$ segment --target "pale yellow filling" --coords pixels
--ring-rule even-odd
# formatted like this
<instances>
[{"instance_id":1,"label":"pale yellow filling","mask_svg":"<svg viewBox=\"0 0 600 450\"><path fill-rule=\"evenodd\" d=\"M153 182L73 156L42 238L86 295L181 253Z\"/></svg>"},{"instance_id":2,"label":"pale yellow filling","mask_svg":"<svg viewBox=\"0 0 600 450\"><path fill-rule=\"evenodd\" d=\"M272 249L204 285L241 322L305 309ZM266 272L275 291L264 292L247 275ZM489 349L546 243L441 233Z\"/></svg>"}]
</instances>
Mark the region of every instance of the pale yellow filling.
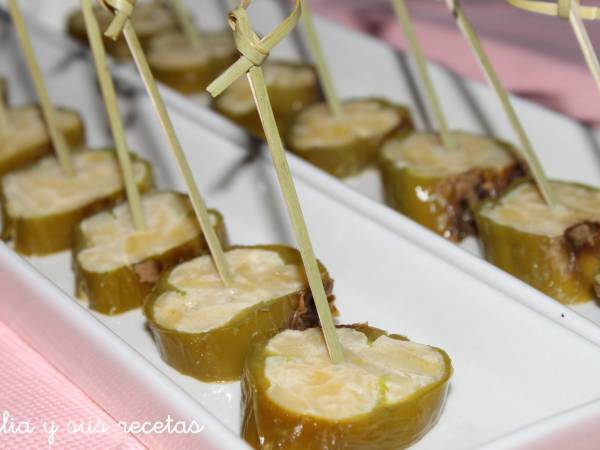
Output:
<instances>
[{"instance_id":1,"label":"pale yellow filling","mask_svg":"<svg viewBox=\"0 0 600 450\"><path fill-rule=\"evenodd\" d=\"M39 108L32 106L13 108L8 110L8 120L11 130L8 134L0 134L0 161L6 160L23 151L26 151L42 145L48 141L49 137L44 120ZM56 116L59 129L64 131L76 129L80 124L79 116L75 113L58 110Z\"/></svg>"},{"instance_id":2,"label":"pale yellow filling","mask_svg":"<svg viewBox=\"0 0 600 450\"><path fill-rule=\"evenodd\" d=\"M337 117L332 114L328 106L322 103L310 106L298 115L297 120L291 130L291 139L297 149L316 150L322 150L338 146L351 144L356 141L383 137L397 127L402 119L398 112L395 108L370 100L345 102L342 106L343 110L343 117Z\"/></svg>"},{"instance_id":3,"label":"pale yellow filling","mask_svg":"<svg viewBox=\"0 0 600 450\"><path fill-rule=\"evenodd\" d=\"M162 254L197 237L201 232L191 206L182 196L168 192L148 194L142 197L142 205L147 228L139 230L135 229L131 217L129 205L124 203L109 211L99 213L83 221L81 225L81 230L87 243L86 248L79 252L77 257L80 264L86 271L104 272L143 261L153 256Z\"/></svg>"},{"instance_id":4,"label":"pale yellow filling","mask_svg":"<svg viewBox=\"0 0 600 450\"><path fill-rule=\"evenodd\" d=\"M502 197L493 208L488 207L481 211L482 216L487 217L497 223L519 229L529 233L556 237L562 236L566 229L576 224L586 221L600 222L600 190L587 188L573 184L553 182L552 187L562 207L555 210L550 209L543 199L536 186L530 183L521 184Z\"/></svg>"},{"instance_id":5,"label":"pale yellow filling","mask_svg":"<svg viewBox=\"0 0 600 450\"><path fill-rule=\"evenodd\" d=\"M281 297L301 290L305 285L305 276L301 266L288 264L276 252L260 249L235 249L226 252L226 258L230 269L234 276L234 284L228 288L224 286L216 270L212 260L209 256L203 256L182 264L172 271L168 280L177 290L164 293L155 301L153 312L155 321L163 327L184 332L199 333L223 326L243 310L263 302Z\"/></svg>"},{"instance_id":6,"label":"pale yellow filling","mask_svg":"<svg viewBox=\"0 0 600 450\"><path fill-rule=\"evenodd\" d=\"M428 133L415 133L404 139L391 139L383 146L382 155L386 160L394 162L398 168L408 167L426 176L448 176L467 172L474 169L493 168L499 169L514 163L514 156L504 147L492 138L460 132L455 132L451 134L455 139L458 148L450 150L444 147L438 134Z\"/></svg>"},{"instance_id":7,"label":"pale yellow filling","mask_svg":"<svg viewBox=\"0 0 600 450\"><path fill-rule=\"evenodd\" d=\"M287 64L274 62L262 65L266 83L268 88L274 88L287 89L296 88L300 89L308 87L316 83L316 78L313 70L307 67L295 66L291 66ZM248 81L246 77L240 77L222 94L218 100L220 108L229 111L234 114L245 114L255 109L253 97Z\"/></svg>"},{"instance_id":8,"label":"pale yellow filling","mask_svg":"<svg viewBox=\"0 0 600 450\"><path fill-rule=\"evenodd\" d=\"M148 53L148 60L152 66L166 68L179 66L184 67L206 64L213 58L224 58L235 53L237 51L230 31L202 35L199 47L193 47L183 33L172 31L174 32L163 33L152 39Z\"/></svg>"},{"instance_id":9,"label":"pale yellow filling","mask_svg":"<svg viewBox=\"0 0 600 450\"><path fill-rule=\"evenodd\" d=\"M40 217L72 210L82 207L94 201L114 194L123 188L120 170L114 154L106 151L83 151L72 154L72 161L75 174L71 177L66 175L55 157L47 157L22 170L8 174L2 179L3 191L7 201L7 212L13 217L31 218ZM133 166L134 178L138 183L148 176L146 166L140 162L134 162Z\"/></svg>"},{"instance_id":10,"label":"pale yellow filling","mask_svg":"<svg viewBox=\"0 0 600 450\"><path fill-rule=\"evenodd\" d=\"M282 408L294 413L333 420L341 420L369 412L380 404L392 404L403 401L419 390L439 381L446 372L444 357L438 350L424 345L383 336L370 343L363 333L353 329L341 328L337 330L347 360L340 364L332 364L327 352L321 330L317 327L303 331L286 330L270 340L266 349L269 355L266 360L265 375L270 384L267 394L272 401Z\"/></svg>"}]
</instances>

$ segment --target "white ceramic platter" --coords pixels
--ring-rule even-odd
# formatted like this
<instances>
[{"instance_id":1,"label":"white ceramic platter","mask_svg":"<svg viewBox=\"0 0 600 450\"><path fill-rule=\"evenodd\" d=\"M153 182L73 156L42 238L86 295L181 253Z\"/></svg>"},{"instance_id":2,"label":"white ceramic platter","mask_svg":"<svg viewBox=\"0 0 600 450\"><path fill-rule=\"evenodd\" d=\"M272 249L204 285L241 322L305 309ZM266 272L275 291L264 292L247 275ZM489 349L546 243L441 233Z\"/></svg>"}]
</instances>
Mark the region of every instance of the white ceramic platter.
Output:
<instances>
[{"instance_id":1,"label":"white ceramic platter","mask_svg":"<svg viewBox=\"0 0 600 450\"><path fill-rule=\"evenodd\" d=\"M376 208L371 219L355 212L364 206L324 195L322 181L342 189L340 198L347 195L345 187L295 161L298 190L317 252L334 276L342 323L368 320L373 325L404 334L417 341L443 347L451 355L455 370L446 407L438 425L413 448L427 449L453 449L472 448L488 444L496 448L513 448L512 443L490 442L543 419L549 421L542 434L529 431L525 437L510 438L521 443L561 430L568 422L559 414L587 404L577 412L587 420L595 416L600 398L600 347L581 337L585 330L571 331L509 296L461 265L434 255L426 249L440 243L408 220L400 221L406 231L398 232L395 221L387 224ZM139 435L150 448L246 448L235 436L239 428L239 383L208 385L179 374L161 362L139 310L111 318L92 314L71 298L73 281L68 253L46 258L22 259L5 246L0 247L0 317L108 411L120 420L157 420L170 415L181 420L196 420L206 426L200 435ZM290 230L268 159L264 153L250 159L248 150L204 128L185 115L174 113L173 118L200 186L211 205L223 211L233 243L291 242ZM89 141L97 146L107 142L106 125L89 62L79 59L64 59L75 47L32 26L34 40L55 101L82 110L89 127ZM124 107L129 118L128 134L131 147L153 162L160 187L183 188L145 95L132 95ZM15 40L2 39L0 49L1 73L9 76L13 102L23 102L31 91L15 50ZM532 288L519 287L534 297Z\"/></svg>"}]
</instances>

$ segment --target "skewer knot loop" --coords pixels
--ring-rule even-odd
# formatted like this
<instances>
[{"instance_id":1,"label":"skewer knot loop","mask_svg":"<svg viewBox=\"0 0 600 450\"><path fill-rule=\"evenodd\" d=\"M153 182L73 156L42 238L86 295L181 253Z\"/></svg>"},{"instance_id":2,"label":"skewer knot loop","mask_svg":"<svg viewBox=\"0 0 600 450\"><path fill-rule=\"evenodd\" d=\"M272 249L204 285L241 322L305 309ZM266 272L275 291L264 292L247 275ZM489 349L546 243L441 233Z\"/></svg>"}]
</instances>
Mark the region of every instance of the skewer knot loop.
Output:
<instances>
[{"instance_id":1,"label":"skewer knot loop","mask_svg":"<svg viewBox=\"0 0 600 450\"><path fill-rule=\"evenodd\" d=\"M537 0L506 0L509 4L517 8L544 15L557 16L568 21L570 13L572 7L575 7L582 19L591 20L596 20L600 19L600 7L585 6L581 6L578 0L559 0L555 3Z\"/></svg>"},{"instance_id":2,"label":"skewer knot loop","mask_svg":"<svg viewBox=\"0 0 600 450\"><path fill-rule=\"evenodd\" d=\"M104 34L111 39L115 40L118 38L127 22L131 17L135 8L136 0L98 0L98 3L108 11L116 16L115 17Z\"/></svg>"}]
</instances>

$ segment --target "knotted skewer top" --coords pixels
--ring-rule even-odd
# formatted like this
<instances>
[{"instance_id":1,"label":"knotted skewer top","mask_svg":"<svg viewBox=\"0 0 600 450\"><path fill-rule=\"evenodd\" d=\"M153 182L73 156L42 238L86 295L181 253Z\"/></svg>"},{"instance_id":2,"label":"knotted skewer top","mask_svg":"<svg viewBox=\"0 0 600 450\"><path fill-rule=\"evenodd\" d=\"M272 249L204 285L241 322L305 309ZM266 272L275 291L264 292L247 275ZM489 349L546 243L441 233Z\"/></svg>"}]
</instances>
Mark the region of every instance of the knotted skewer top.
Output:
<instances>
[{"instance_id":1,"label":"knotted skewer top","mask_svg":"<svg viewBox=\"0 0 600 450\"><path fill-rule=\"evenodd\" d=\"M278 43L294 29L302 14L302 2L297 0L291 13L272 31L261 39L252 29L246 8L250 5L251 0L242 0L240 5L229 13L228 22L233 31L235 44L241 55L237 61L207 87L207 91L214 97L218 96L237 79L248 71L251 67L260 66L267 58L271 49L275 47Z\"/></svg>"},{"instance_id":2,"label":"knotted skewer top","mask_svg":"<svg viewBox=\"0 0 600 450\"><path fill-rule=\"evenodd\" d=\"M596 20L600 19L600 7L585 6L581 6L577 0L559 0L555 3L537 0L507 0L508 3L515 7L532 12L546 15L557 16L563 19L568 19L571 8L574 2L581 18L589 20Z\"/></svg>"}]
</instances>

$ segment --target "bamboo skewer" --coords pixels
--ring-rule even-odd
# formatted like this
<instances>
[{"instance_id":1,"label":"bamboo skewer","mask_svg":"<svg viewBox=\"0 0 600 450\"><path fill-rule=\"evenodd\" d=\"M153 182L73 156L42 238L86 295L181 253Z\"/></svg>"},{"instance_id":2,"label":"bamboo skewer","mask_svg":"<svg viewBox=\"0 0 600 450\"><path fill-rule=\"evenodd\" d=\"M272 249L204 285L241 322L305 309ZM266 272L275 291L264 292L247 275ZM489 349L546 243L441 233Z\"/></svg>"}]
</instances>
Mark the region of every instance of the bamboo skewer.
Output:
<instances>
[{"instance_id":1,"label":"bamboo skewer","mask_svg":"<svg viewBox=\"0 0 600 450\"><path fill-rule=\"evenodd\" d=\"M171 7L179 24L192 48L198 48L201 43L201 35L198 28L194 23L190 15L184 6L181 0L170 0Z\"/></svg>"},{"instance_id":2,"label":"bamboo skewer","mask_svg":"<svg viewBox=\"0 0 600 450\"><path fill-rule=\"evenodd\" d=\"M133 223L137 230L146 228L146 223L140 198L140 194L134 177L131 160L125 136L122 118L118 108L117 97L111 75L108 66L107 56L98 22L93 11L92 0L81 0L81 6L85 22L87 33L96 67L98 77L108 115L120 165L122 172Z\"/></svg>"},{"instance_id":3,"label":"bamboo skewer","mask_svg":"<svg viewBox=\"0 0 600 450\"><path fill-rule=\"evenodd\" d=\"M74 176L74 171L67 142L58 127L55 109L51 102L45 83L30 40L28 34L24 20L18 4L17 0L7 0L7 2L12 20L14 24L20 44L42 108L42 112L46 123L51 141L59 162L64 172L69 176Z\"/></svg>"},{"instance_id":4,"label":"bamboo skewer","mask_svg":"<svg viewBox=\"0 0 600 450\"><path fill-rule=\"evenodd\" d=\"M212 255L213 260L223 283L227 286L231 285L233 281L221 244L213 227L204 201L194 180L193 175L173 126L165 105L159 92L138 38L129 18L134 10L133 5L126 0L101 0L103 5L116 15L105 34L108 38L116 39L122 31L123 32L136 65L161 124L182 175L186 184L191 201Z\"/></svg>"},{"instance_id":5,"label":"bamboo skewer","mask_svg":"<svg viewBox=\"0 0 600 450\"><path fill-rule=\"evenodd\" d=\"M10 132L11 128L8 111L8 109L4 101L5 95L5 86L0 82L0 136L8 134Z\"/></svg>"},{"instance_id":6,"label":"bamboo skewer","mask_svg":"<svg viewBox=\"0 0 600 450\"><path fill-rule=\"evenodd\" d=\"M541 14L556 16L569 21L579 45L589 70L594 80L599 91L600 91L600 64L582 19L596 20L600 18L600 8L596 7L582 6L575 0L558 0L556 4L531 0L507 0L509 4L518 8Z\"/></svg>"},{"instance_id":7,"label":"bamboo skewer","mask_svg":"<svg viewBox=\"0 0 600 450\"><path fill-rule=\"evenodd\" d=\"M292 30L302 14L303 0L296 0L292 13L272 32L261 40L251 29L249 18L245 9L249 4L250 0L242 0L241 5L230 12L229 20L234 32L236 45L241 54L240 59L211 84L207 89L213 96L217 95L244 73L247 72L254 99L265 133L278 179L306 272L310 288L314 299L328 351L333 364L344 362L344 354L338 338L317 262L294 184L274 117L261 65L274 45ZM240 73L240 67L247 67Z\"/></svg>"},{"instance_id":8,"label":"bamboo skewer","mask_svg":"<svg viewBox=\"0 0 600 450\"><path fill-rule=\"evenodd\" d=\"M534 150L527 134L514 109L506 91L502 85L496 73L490 60L485 52L475 31L460 5L459 0L447 0L447 5L454 16L458 26L466 39L481 67L488 82L494 90L519 141L524 152L524 156L530 171L545 201L551 209L561 208L554 192L539 160Z\"/></svg>"},{"instance_id":9,"label":"bamboo skewer","mask_svg":"<svg viewBox=\"0 0 600 450\"><path fill-rule=\"evenodd\" d=\"M440 101L431 79L425 58L421 49L405 0L392 0L393 5L409 46L411 55L416 63L422 86L425 91L431 109L434 115L444 146L450 150L455 150L457 147L454 137L450 133L447 120Z\"/></svg>"},{"instance_id":10,"label":"bamboo skewer","mask_svg":"<svg viewBox=\"0 0 600 450\"><path fill-rule=\"evenodd\" d=\"M338 118L344 117L343 109L335 88L330 71L323 52L321 44L314 26L312 14L307 0L301 0L302 4L302 17L304 29L312 56L313 57L321 85L328 105L332 113Z\"/></svg>"}]
</instances>

